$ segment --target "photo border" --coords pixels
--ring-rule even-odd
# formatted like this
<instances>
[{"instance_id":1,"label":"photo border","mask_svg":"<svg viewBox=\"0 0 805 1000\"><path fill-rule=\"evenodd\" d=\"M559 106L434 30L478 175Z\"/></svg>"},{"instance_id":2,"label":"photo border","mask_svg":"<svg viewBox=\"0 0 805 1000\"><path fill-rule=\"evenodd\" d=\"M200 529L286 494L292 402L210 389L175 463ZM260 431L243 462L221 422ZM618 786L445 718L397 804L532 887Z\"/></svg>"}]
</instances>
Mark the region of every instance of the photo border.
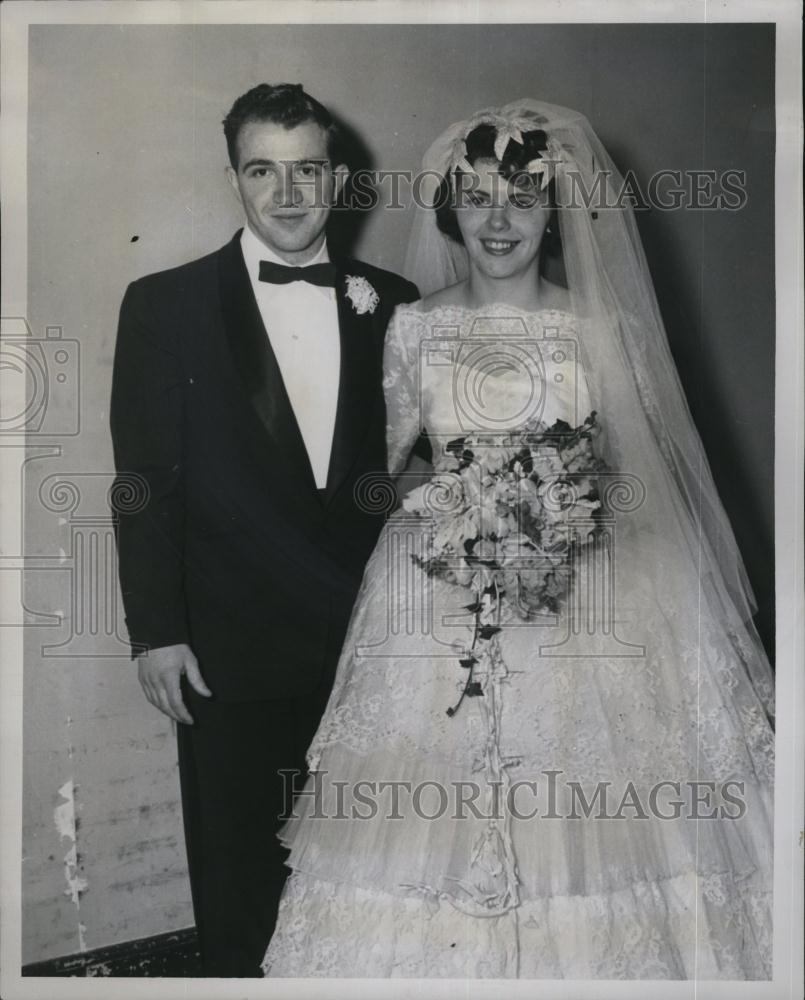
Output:
<instances>
[{"instance_id":1,"label":"photo border","mask_svg":"<svg viewBox=\"0 0 805 1000\"><path fill-rule=\"evenodd\" d=\"M201 0L120 2L7 0L0 9L2 32L2 139L0 177L4 227L2 247L2 316L27 316L27 49L29 24L112 24L345 23L676 23L775 22L777 26L776 87L775 235L776 245L775 508L777 709L774 850L774 977L770 982L664 981L650 984L653 998L778 998L803 996L803 821L805 757L804 695L805 625L803 618L803 362L802 69L800 5L789 0L731 0L717 5L701 0L606 0L516 0L400 0L312 0L261 2ZM458 991L467 998L568 997L645 998L647 981L403 980L269 980L33 978L21 976L22 644L21 572L0 589L0 621L20 621L20 627L0 629L0 814L2 818L0 993L4 998L117 997L219 997L454 997ZM21 523L23 442L0 442L0 553L22 555ZM1 397L10 412L18 402L10 393Z\"/></svg>"}]
</instances>

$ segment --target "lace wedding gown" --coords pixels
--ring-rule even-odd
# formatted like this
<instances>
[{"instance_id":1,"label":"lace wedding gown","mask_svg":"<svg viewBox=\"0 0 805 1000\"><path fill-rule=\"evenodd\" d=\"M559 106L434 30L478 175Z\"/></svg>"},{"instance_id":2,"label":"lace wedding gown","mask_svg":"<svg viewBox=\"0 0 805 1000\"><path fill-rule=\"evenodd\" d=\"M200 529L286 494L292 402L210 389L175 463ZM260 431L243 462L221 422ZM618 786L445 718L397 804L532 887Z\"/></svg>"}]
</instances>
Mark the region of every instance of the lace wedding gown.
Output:
<instances>
[{"instance_id":1,"label":"lace wedding gown","mask_svg":"<svg viewBox=\"0 0 805 1000\"><path fill-rule=\"evenodd\" d=\"M650 537L630 538L627 512L618 515L611 546L575 572L569 596L556 619L524 622L510 612L475 672L484 694L465 699L453 717L447 715L466 681L456 653L472 633L469 589L426 574L411 557L425 552L422 526L401 511L390 518L365 572L330 701L308 755L313 775L293 817L282 830L292 868L263 968L269 976L605 978L622 979L764 979L771 975L771 916L773 736L767 717L772 693L751 685L746 665L759 652L747 634L713 617L685 558L663 540L662 524ZM531 314L501 306L479 315L455 306L423 311L419 304L398 309L387 337L386 372L391 472L399 472L422 425L433 442L435 471L456 465L445 446L467 428L456 393L502 425L533 397L533 377L503 366L473 388L471 361L475 342L510 344L525 331L539 352L543 417L579 425L590 411L586 385L574 348L577 331L572 315L554 310ZM743 810L718 809L708 791L742 783ZM598 782L609 792L606 808L583 811L573 799L573 781L590 803ZM471 375L456 390L462 351ZM515 788L514 809L491 808ZM462 788L478 809L458 808ZM362 781L363 805L352 793ZM674 798L686 802L675 819Z\"/></svg>"}]
</instances>

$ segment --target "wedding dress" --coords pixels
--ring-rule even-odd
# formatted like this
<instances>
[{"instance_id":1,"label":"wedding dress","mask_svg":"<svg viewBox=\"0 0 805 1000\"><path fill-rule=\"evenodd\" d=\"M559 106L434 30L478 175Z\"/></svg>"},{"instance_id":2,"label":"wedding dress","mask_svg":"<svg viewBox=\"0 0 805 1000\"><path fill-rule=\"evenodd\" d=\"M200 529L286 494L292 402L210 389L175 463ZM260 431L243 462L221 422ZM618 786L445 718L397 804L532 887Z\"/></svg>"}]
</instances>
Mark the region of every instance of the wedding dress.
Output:
<instances>
[{"instance_id":1,"label":"wedding dress","mask_svg":"<svg viewBox=\"0 0 805 1000\"><path fill-rule=\"evenodd\" d=\"M427 573L412 556L422 553L427 531L403 510L390 518L365 573L329 704L308 756L314 774L296 812L283 831L292 867L264 967L270 976L760 979L770 977L773 736L765 708L746 671L757 647L711 614L685 554L667 541L661 526L639 538L614 526L610 543L574 572L571 593L552 622L524 622L506 610L493 648L475 669L484 694L465 700L452 717L447 715L465 681L456 653L472 632L468 588ZM448 444L467 430L455 405L456 368L486 344L530 344L543 362L540 407L545 419L578 426L591 409L574 316L557 310L530 314L502 306L476 314L457 306L423 310L416 305L398 308L387 337L386 372L391 470L398 473L423 425L434 443L434 476L455 465ZM534 394L533 371L505 370L485 378L482 402L486 419L523 413ZM699 784L699 819L691 818L691 783L698 779L722 790L728 782L742 782L743 815L702 818L716 809ZM571 818L573 781L591 798L597 783L609 783L607 808ZM374 783L375 817L360 818L373 810L350 797L360 781ZM460 789L478 789L477 808L454 818ZM681 790L667 784L651 806L651 789L663 782L679 782L686 806L675 820L671 803ZM489 806L513 788L517 790L512 811ZM621 498L619 521L628 524L630 503Z\"/></svg>"}]
</instances>

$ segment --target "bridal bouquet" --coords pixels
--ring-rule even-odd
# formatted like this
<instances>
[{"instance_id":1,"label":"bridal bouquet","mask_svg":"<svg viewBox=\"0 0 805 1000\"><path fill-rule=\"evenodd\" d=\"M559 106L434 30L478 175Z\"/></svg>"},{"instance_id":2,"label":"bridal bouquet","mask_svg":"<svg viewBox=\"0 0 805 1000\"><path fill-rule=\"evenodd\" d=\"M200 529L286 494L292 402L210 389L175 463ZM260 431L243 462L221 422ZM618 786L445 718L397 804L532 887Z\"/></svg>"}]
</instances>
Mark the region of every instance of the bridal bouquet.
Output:
<instances>
[{"instance_id":1,"label":"bridal bouquet","mask_svg":"<svg viewBox=\"0 0 805 1000\"><path fill-rule=\"evenodd\" d=\"M603 463L593 453L593 442L599 431L595 411L576 429L559 420L550 427L540 421L513 435L473 434L449 443L447 450L455 459L455 468L441 471L426 484L412 491L403 500L404 509L432 520L432 547L428 556L416 559L428 572L495 598L503 596L519 616L526 617L535 612L556 612L569 580L571 543L584 544L596 511L601 507L595 476L603 470Z\"/></svg>"},{"instance_id":2,"label":"bridal bouquet","mask_svg":"<svg viewBox=\"0 0 805 1000\"><path fill-rule=\"evenodd\" d=\"M523 619L537 613L556 613L569 586L572 550L587 543L592 523L601 507L595 475L605 470L603 462L594 455L593 443L600 430L594 412L576 429L560 419L550 426L540 420L513 434L474 433L450 442L446 449L455 461L454 467L441 470L426 484L410 492L403 500L404 509L431 521L431 545L427 555L413 557L428 573L471 588L476 599L466 607L475 615L475 633L472 646L460 663L472 669L478 640L490 640L499 630L501 598ZM481 694L480 685L468 683L464 694Z\"/></svg>"}]
</instances>

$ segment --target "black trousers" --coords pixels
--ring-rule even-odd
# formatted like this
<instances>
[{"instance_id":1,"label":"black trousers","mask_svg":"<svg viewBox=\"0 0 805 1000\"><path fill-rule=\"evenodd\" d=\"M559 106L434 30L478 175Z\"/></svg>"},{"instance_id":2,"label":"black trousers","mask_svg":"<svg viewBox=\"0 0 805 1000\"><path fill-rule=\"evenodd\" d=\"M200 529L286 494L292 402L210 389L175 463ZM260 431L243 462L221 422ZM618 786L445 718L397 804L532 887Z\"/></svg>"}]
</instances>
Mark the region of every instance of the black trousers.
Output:
<instances>
[{"instance_id":1,"label":"black trousers","mask_svg":"<svg viewBox=\"0 0 805 1000\"><path fill-rule=\"evenodd\" d=\"M284 864L287 854L275 837L293 802L293 791L302 789L306 773L304 755L320 721L333 680L328 670L325 679L313 695L298 699L227 703L201 697L183 684L183 691L194 725L178 724L179 764L184 824L193 906L200 945L203 975L210 977L262 977L259 967L275 925L279 898L289 870ZM299 771L294 780L279 773L284 770Z\"/></svg>"}]
</instances>

